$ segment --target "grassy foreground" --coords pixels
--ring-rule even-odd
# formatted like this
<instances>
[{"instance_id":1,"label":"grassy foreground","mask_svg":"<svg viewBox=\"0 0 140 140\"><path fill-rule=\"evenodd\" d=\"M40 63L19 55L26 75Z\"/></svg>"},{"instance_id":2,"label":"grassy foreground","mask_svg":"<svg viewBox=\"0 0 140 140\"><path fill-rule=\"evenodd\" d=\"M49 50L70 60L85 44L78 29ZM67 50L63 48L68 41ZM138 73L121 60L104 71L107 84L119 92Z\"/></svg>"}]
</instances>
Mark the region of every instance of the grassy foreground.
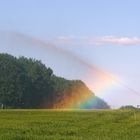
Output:
<instances>
[{"instance_id":1,"label":"grassy foreground","mask_svg":"<svg viewBox=\"0 0 140 140\"><path fill-rule=\"evenodd\" d=\"M83 111L85 110L80 111L48 110L0 110L0 140L140 140L140 111L113 111Z\"/></svg>"}]
</instances>

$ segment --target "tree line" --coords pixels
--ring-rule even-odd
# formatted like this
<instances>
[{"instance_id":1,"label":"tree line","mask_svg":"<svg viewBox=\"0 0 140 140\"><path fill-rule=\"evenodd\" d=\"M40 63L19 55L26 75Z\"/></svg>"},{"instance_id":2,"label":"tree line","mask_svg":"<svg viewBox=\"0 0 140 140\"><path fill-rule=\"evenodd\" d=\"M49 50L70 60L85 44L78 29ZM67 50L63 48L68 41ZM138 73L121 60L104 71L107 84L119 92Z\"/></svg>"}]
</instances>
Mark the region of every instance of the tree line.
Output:
<instances>
[{"instance_id":1,"label":"tree line","mask_svg":"<svg viewBox=\"0 0 140 140\"><path fill-rule=\"evenodd\" d=\"M91 98L96 99L92 104L90 102L90 107L88 108L110 108L108 104L106 102L99 98L95 96L81 80L68 80L64 78L55 76L51 68L45 66L41 61L30 58L20 57L18 58L8 54L0 54L0 104L4 106L6 108L67 108L78 108L79 102L79 101L83 101L87 98ZM70 105L75 104L75 107Z\"/></svg>"}]
</instances>

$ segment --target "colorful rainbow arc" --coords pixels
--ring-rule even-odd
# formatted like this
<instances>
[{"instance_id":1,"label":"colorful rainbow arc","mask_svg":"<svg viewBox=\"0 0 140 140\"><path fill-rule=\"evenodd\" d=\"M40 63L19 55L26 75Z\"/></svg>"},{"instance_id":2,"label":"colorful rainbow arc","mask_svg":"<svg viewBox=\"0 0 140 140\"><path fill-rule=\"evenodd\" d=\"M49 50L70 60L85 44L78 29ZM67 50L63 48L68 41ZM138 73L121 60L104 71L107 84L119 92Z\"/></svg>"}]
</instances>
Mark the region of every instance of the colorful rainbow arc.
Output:
<instances>
[{"instance_id":1,"label":"colorful rainbow arc","mask_svg":"<svg viewBox=\"0 0 140 140\"><path fill-rule=\"evenodd\" d=\"M91 73L89 74L94 75L92 74L99 76L99 81L94 81L94 83L90 83L90 85L94 85L94 90L97 95L100 94L106 94L106 91L116 86L116 84L118 84L132 92L132 93L137 95L140 96L140 94L136 91L125 84L110 74L104 71L96 66L91 64L84 60L79 57L71 52L61 48L55 47L54 45L46 43L44 41L36 39L20 33L14 32L9 32L13 38L14 35L16 39L21 38L25 41L30 44L35 45L39 47L47 48L51 49L50 48L54 51L56 51L59 53L63 54L69 58L71 59L71 58L73 59L85 67L89 69L90 69ZM65 104L64 108L86 108L90 107L92 108L95 103L96 105L96 99L92 98L94 97L89 95L89 96L82 94L82 96L80 97L75 97L77 102L75 103L73 98L66 98L65 100Z\"/></svg>"}]
</instances>

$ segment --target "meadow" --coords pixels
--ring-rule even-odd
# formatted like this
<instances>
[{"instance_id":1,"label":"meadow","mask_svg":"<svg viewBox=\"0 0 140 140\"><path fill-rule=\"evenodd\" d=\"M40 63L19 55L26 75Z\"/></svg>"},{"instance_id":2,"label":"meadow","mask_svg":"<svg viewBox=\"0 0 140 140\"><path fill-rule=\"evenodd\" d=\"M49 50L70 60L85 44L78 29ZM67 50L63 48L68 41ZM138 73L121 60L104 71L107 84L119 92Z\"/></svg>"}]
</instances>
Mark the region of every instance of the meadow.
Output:
<instances>
[{"instance_id":1,"label":"meadow","mask_svg":"<svg viewBox=\"0 0 140 140\"><path fill-rule=\"evenodd\" d=\"M136 110L74 110L76 111L70 110L0 110L0 140L140 140L140 111Z\"/></svg>"}]
</instances>

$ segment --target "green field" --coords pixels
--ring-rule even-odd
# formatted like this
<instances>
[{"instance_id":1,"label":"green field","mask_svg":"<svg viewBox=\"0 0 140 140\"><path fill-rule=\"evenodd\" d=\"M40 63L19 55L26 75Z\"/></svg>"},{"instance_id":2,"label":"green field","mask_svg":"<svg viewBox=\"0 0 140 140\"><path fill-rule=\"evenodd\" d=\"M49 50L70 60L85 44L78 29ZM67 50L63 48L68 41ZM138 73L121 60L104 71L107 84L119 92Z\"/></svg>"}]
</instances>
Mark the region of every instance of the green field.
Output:
<instances>
[{"instance_id":1,"label":"green field","mask_svg":"<svg viewBox=\"0 0 140 140\"><path fill-rule=\"evenodd\" d=\"M0 140L140 140L140 111L113 111L107 111L103 110L99 111L86 111L82 110L78 111L50 110L0 110Z\"/></svg>"}]
</instances>

